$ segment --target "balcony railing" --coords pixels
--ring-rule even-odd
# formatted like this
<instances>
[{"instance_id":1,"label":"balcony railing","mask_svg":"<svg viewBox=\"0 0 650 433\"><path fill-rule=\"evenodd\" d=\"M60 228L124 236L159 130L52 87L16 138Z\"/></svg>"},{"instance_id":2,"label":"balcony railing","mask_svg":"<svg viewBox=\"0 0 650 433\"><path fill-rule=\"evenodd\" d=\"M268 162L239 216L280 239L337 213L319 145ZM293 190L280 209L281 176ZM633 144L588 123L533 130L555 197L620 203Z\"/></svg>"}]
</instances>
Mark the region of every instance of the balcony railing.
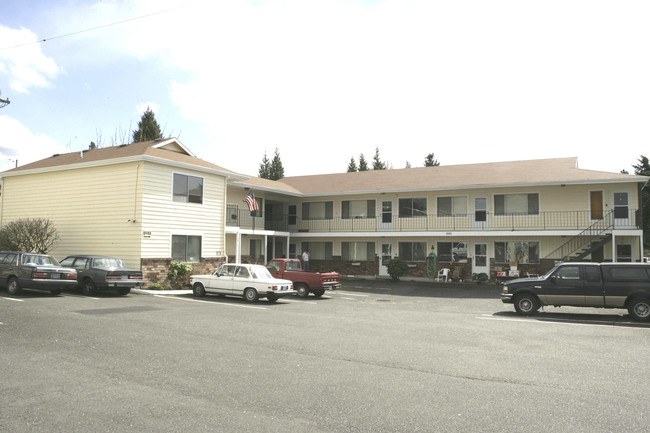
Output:
<instances>
[{"instance_id":1,"label":"balcony railing","mask_svg":"<svg viewBox=\"0 0 650 433\"><path fill-rule=\"evenodd\" d=\"M269 230L291 232L335 233L364 232L439 232L462 231L517 231L584 230L592 226L596 220L592 219L593 214L589 211L571 211L541 212L535 215L523 214L481 214L478 219L475 214L440 216L430 214L426 216L402 218L398 216L367 218L330 218L302 220L294 216L281 215L254 217L246 210L229 211L227 225L256 230ZM618 212L616 216L611 212L603 214L601 221L608 226L617 229L639 229L638 211L628 210L627 214Z\"/></svg>"}]
</instances>

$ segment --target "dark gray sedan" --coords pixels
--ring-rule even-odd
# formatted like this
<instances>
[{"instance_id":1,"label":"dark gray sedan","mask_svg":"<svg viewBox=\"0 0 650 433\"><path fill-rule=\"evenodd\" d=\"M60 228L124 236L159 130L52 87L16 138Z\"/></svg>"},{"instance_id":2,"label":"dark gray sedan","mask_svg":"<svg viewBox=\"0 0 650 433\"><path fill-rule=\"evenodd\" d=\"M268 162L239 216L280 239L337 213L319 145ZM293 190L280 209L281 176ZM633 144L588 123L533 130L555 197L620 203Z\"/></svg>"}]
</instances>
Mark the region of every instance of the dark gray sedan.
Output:
<instances>
[{"instance_id":1,"label":"dark gray sedan","mask_svg":"<svg viewBox=\"0 0 650 433\"><path fill-rule=\"evenodd\" d=\"M2 251L0 255L0 284L6 287L10 295L18 295L23 288L46 290L55 295L61 293L63 289L76 286L77 272L71 268L62 267L51 255Z\"/></svg>"},{"instance_id":2,"label":"dark gray sedan","mask_svg":"<svg viewBox=\"0 0 650 433\"><path fill-rule=\"evenodd\" d=\"M77 270L78 278L78 282L82 290L85 295L93 295L99 290L116 290L121 295L127 295L133 287L145 285L141 271L127 268L121 259L106 256L84 255L75 255L67 257L61 261L62 265L71 267Z\"/></svg>"}]
</instances>

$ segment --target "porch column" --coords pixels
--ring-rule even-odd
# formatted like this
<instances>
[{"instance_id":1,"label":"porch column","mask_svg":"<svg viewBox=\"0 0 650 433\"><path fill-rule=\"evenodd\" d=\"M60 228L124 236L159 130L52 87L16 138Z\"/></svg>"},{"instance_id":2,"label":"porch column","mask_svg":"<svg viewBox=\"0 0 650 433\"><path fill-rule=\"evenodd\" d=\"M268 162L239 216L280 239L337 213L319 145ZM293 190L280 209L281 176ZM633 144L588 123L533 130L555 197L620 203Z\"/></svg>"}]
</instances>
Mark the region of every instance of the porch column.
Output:
<instances>
[{"instance_id":1,"label":"porch column","mask_svg":"<svg viewBox=\"0 0 650 433\"><path fill-rule=\"evenodd\" d=\"M264 237L264 248L263 250L266 263L267 262L269 261L269 257L267 257L268 251L268 235L265 234Z\"/></svg>"},{"instance_id":2,"label":"porch column","mask_svg":"<svg viewBox=\"0 0 650 433\"><path fill-rule=\"evenodd\" d=\"M614 232L612 232L612 262L617 262L616 249L616 236Z\"/></svg>"},{"instance_id":3,"label":"porch column","mask_svg":"<svg viewBox=\"0 0 650 433\"><path fill-rule=\"evenodd\" d=\"M290 235L287 235L286 249L286 253L285 258L289 258L290 256Z\"/></svg>"},{"instance_id":4,"label":"porch column","mask_svg":"<svg viewBox=\"0 0 650 433\"><path fill-rule=\"evenodd\" d=\"M241 232L238 231L236 234L236 244L235 261L236 265L241 263Z\"/></svg>"}]
</instances>

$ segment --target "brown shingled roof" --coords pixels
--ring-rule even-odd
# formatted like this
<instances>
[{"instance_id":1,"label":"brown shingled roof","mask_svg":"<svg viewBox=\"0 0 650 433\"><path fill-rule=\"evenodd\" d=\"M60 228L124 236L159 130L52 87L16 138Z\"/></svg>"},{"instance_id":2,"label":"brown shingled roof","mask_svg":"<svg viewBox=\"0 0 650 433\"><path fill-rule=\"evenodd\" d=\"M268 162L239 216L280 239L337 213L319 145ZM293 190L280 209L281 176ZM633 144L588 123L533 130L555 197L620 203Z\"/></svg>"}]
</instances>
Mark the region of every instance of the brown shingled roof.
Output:
<instances>
[{"instance_id":1,"label":"brown shingled roof","mask_svg":"<svg viewBox=\"0 0 650 433\"><path fill-rule=\"evenodd\" d=\"M288 177L278 181L296 189L306 195L324 195L352 193L458 189L503 186L613 182L646 182L648 177L578 169L577 158L558 158L537 160L426 167L318 175Z\"/></svg>"},{"instance_id":2,"label":"brown shingled roof","mask_svg":"<svg viewBox=\"0 0 650 433\"><path fill-rule=\"evenodd\" d=\"M190 154L177 139L168 139L135 143L124 145L99 148L62 154L56 154L51 157L20 166L6 171L1 174L11 174L31 170L44 170L77 164L85 164L139 156L157 158L174 162L188 164L225 173L230 173L241 178L246 177L237 174L229 170L200 159Z\"/></svg>"}]
</instances>

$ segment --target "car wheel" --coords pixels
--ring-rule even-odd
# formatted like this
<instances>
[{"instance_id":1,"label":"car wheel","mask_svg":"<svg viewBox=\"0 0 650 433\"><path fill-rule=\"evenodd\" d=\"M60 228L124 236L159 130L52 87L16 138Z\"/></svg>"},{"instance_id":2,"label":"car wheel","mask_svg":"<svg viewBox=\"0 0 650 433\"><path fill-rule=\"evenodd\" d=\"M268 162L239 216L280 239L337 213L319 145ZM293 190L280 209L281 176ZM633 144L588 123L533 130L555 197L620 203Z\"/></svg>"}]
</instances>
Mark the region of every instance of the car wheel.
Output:
<instances>
[{"instance_id":1,"label":"car wheel","mask_svg":"<svg viewBox=\"0 0 650 433\"><path fill-rule=\"evenodd\" d=\"M304 298L308 297L309 293L309 290L307 285L303 283L300 283L296 285L297 296Z\"/></svg>"},{"instance_id":2,"label":"car wheel","mask_svg":"<svg viewBox=\"0 0 650 433\"><path fill-rule=\"evenodd\" d=\"M10 295L16 295L20 293L21 291L21 287L19 282L17 278L15 277L11 277L8 281L8 286L7 284L8 291Z\"/></svg>"},{"instance_id":3,"label":"car wheel","mask_svg":"<svg viewBox=\"0 0 650 433\"><path fill-rule=\"evenodd\" d=\"M82 293L87 296L93 296L96 292L96 286L92 279L88 278L87 278L83 280L82 285Z\"/></svg>"},{"instance_id":4,"label":"car wheel","mask_svg":"<svg viewBox=\"0 0 650 433\"><path fill-rule=\"evenodd\" d=\"M628 305L628 312L635 320L640 321L646 321L650 320L650 300L645 298L635 298L630 301Z\"/></svg>"},{"instance_id":5,"label":"car wheel","mask_svg":"<svg viewBox=\"0 0 650 433\"><path fill-rule=\"evenodd\" d=\"M131 289L132 288L119 288L117 291L119 295L124 296L130 293Z\"/></svg>"},{"instance_id":6,"label":"car wheel","mask_svg":"<svg viewBox=\"0 0 650 433\"><path fill-rule=\"evenodd\" d=\"M256 302L259 298L258 294L256 290L252 288L246 288L244 292L244 298L249 302Z\"/></svg>"},{"instance_id":7,"label":"car wheel","mask_svg":"<svg viewBox=\"0 0 650 433\"><path fill-rule=\"evenodd\" d=\"M53 289L55 290L50 290L51 295L55 295L54 296L58 295L62 293L62 289Z\"/></svg>"},{"instance_id":8,"label":"car wheel","mask_svg":"<svg viewBox=\"0 0 650 433\"><path fill-rule=\"evenodd\" d=\"M277 302L278 298L276 295L270 294L271 295L267 295L267 298L268 302L273 303Z\"/></svg>"},{"instance_id":9,"label":"car wheel","mask_svg":"<svg viewBox=\"0 0 650 433\"><path fill-rule=\"evenodd\" d=\"M192 288L193 292L193 295L197 297L201 297L205 296L206 293L204 287L201 283L195 283Z\"/></svg>"},{"instance_id":10,"label":"car wheel","mask_svg":"<svg viewBox=\"0 0 650 433\"><path fill-rule=\"evenodd\" d=\"M540 303L538 299L534 294L525 293L516 296L514 300L514 305L517 312L522 315L531 315L536 313L540 306Z\"/></svg>"},{"instance_id":11,"label":"car wheel","mask_svg":"<svg viewBox=\"0 0 650 433\"><path fill-rule=\"evenodd\" d=\"M314 296L318 298L322 297L324 295L325 291L324 289L317 289L319 290L314 290Z\"/></svg>"}]
</instances>

